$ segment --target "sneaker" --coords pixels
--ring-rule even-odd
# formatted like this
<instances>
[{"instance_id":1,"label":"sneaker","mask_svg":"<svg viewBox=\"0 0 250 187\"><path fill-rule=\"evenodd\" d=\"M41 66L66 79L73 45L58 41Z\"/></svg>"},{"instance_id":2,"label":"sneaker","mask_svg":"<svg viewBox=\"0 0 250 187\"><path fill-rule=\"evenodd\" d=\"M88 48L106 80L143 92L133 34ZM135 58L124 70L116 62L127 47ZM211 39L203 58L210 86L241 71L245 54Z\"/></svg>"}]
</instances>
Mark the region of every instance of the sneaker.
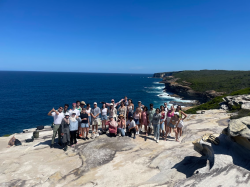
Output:
<instances>
[{"instance_id":1,"label":"sneaker","mask_svg":"<svg viewBox=\"0 0 250 187\"><path fill-rule=\"evenodd\" d=\"M87 138L86 136L86 140L89 140L88 136Z\"/></svg>"},{"instance_id":2,"label":"sneaker","mask_svg":"<svg viewBox=\"0 0 250 187\"><path fill-rule=\"evenodd\" d=\"M54 148L54 144L52 144L51 143L50 148Z\"/></svg>"},{"instance_id":3,"label":"sneaker","mask_svg":"<svg viewBox=\"0 0 250 187\"><path fill-rule=\"evenodd\" d=\"M92 132L91 138L94 139L95 138L95 134L93 133Z\"/></svg>"},{"instance_id":4,"label":"sneaker","mask_svg":"<svg viewBox=\"0 0 250 187\"><path fill-rule=\"evenodd\" d=\"M62 149L65 151L67 151L68 147L69 146L66 146Z\"/></svg>"},{"instance_id":5,"label":"sneaker","mask_svg":"<svg viewBox=\"0 0 250 187\"><path fill-rule=\"evenodd\" d=\"M154 140L156 140L156 137L154 137Z\"/></svg>"},{"instance_id":6,"label":"sneaker","mask_svg":"<svg viewBox=\"0 0 250 187\"><path fill-rule=\"evenodd\" d=\"M159 139L157 139L156 141L158 144L159 140Z\"/></svg>"},{"instance_id":7,"label":"sneaker","mask_svg":"<svg viewBox=\"0 0 250 187\"><path fill-rule=\"evenodd\" d=\"M134 136L133 139L136 139L136 136Z\"/></svg>"},{"instance_id":8,"label":"sneaker","mask_svg":"<svg viewBox=\"0 0 250 187\"><path fill-rule=\"evenodd\" d=\"M99 135L99 133L96 133L96 137L100 136Z\"/></svg>"},{"instance_id":9,"label":"sneaker","mask_svg":"<svg viewBox=\"0 0 250 187\"><path fill-rule=\"evenodd\" d=\"M86 140L86 138L81 138L84 140Z\"/></svg>"}]
</instances>

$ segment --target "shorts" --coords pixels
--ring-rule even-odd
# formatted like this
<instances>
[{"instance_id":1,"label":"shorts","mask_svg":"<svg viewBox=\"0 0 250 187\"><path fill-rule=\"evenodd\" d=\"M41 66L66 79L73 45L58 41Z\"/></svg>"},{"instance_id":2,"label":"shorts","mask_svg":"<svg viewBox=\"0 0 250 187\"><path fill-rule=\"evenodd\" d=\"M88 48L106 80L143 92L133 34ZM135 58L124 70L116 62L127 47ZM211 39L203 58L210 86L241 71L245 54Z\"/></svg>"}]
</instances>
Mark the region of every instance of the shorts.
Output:
<instances>
[{"instance_id":1,"label":"shorts","mask_svg":"<svg viewBox=\"0 0 250 187\"><path fill-rule=\"evenodd\" d=\"M160 125L160 129L163 130L164 130L165 126L164 128L165 124L165 121L161 120L159 121L161 121Z\"/></svg>"},{"instance_id":2,"label":"shorts","mask_svg":"<svg viewBox=\"0 0 250 187\"><path fill-rule=\"evenodd\" d=\"M101 118L101 120L107 120L107 115L102 115Z\"/></svg>"},{"instance_id":3,"label":"shorts","mask_svg":"<svg viewBox=\"0 0 250 187\"><path fill-rule=\"evenodd\" d=\"M92 125L98 125L98 119L93 119L92 121Z\"/></svg>"},{"instance_id":4,"label":"shorts","mask_svg":"<svg viewBox=\"0 0 250 187\"><path fill-rule=\"evenodd\" d=\"M176 125L174 125L170 123L169 127L174 129L175 127L176 129Z\"/></svg>"},{"instance_id":5,"label":"shorts","mask_svg":"<svg viewBox=\"0 0 250 187\"><path fill-rule=\"evenodd\" d=\"M87 123L81 123L81 128L89 128L89 124Z\"/></svg>"},{"instance_id":6,"label":"shorts","mask_svg":"<svg viewBox=\"0 0 250 187\"><path fill-rule=\"evenodd\" d=\"M170 127L170 123L169 123L171 119L170 117L167 117L166 122L167 126Z\"/></svg>"},{"instance_id":7,"label":"shorts","mask_svg":"<svg viewBox=\"0 0 250 187\"><path fill-rule=\"evenodd\" d=\"M183 121L184 120L180 120L180 121L177 127L180 128L182 128L184 126Z\"/></svg>"},{"instance_id":8,"label":"shorts","mask_svg":"<svg viewBox=\"0 0 250 187\"><path fill-rule=\"evenodd\" d=\"M137 126L139 123L139 119L134 119L134 120Z\"/></svg>"}]
</instances>

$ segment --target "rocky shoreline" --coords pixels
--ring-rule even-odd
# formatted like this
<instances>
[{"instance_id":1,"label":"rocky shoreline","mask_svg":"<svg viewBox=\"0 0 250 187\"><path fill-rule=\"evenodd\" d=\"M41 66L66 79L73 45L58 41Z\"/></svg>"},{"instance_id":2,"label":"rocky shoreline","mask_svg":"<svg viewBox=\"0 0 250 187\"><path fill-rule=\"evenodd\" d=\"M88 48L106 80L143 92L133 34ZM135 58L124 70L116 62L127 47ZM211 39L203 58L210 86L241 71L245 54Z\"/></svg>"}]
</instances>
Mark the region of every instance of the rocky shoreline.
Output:
<instances>
[{"instance_id":1,"label":"rocky shoreline","mask_svg":"<svg viewBox=\"0 0 250 187\"><path fill-rule=\"evenodd\" d=\"M79 140L77 145L65 152L58 146L52 149L49 146L51 140L52 132L51 127L47 126L39 132L39 138L29 143L25 143L25 139L30 138L35 129L29 129L23 133L15 134L15 137L22 142L22 146L15 146L6 148L10 137L0 137L0 161L1 165L0 170L0 186L84 186L88 187L97 186L135 186L142 187L165 186L226 186L249 186L250 182L250 151L248 138L250 138L248 126L245 123L249 124L249 119L236 122L242 126L236 130L232 124L237 123L228 123L229 115L225 110L209 110L201 114L188 115L188 118L185 120L184 133L180 143L175 142L173 137L166 141L161 140L158 144L153 140L153 136L145 137L144 133L139 135L135 140L128 137L121 137L111 138L106 135L102 135L93 140ZM217 145L199 140L204 138L204 134L216 134L221 142Z\"/></svg>"}]
</instances>

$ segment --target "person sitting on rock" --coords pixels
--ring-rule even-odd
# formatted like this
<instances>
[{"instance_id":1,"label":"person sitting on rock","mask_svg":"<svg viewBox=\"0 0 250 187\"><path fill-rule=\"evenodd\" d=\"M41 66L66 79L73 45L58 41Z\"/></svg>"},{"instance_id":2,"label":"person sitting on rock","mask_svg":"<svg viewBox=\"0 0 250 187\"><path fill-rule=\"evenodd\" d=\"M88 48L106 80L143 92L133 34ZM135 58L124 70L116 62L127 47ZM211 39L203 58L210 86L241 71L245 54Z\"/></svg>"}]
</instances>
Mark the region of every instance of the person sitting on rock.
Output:
<instances>
[{"instance_id":1,"label":"person sitting on rock","mask_svg":"<svg viewBox=\"0 0 250 187\"><path fill-rule=\"evenodd\" d=\"M124 115L122 114L120 114L118 120L118 133L120 133L123 138L125 135L125 131L124 130L126 127L125 118L124 120Z\"/></svg>"},{"instance_id":2,"label":"person sitting on rock","mask_svg":"<svg viewBox=\"0 0 250 187\"><path fill-rule=\"evenodd\" d=\"M126 124L127 128L127 131L130 138L133 132L134 136L133 138L135 139L136 137L136 124L132 115L128 117L130 118L129 119Z\"/></svg>"},{"instance_id":3,"label":"person sitting on rock","mask_svg":"<svg viewBox=\"0 0 250 187\"><path fill-rule=\"evenodd\" d=\"M179 114L179 112L174 112L174 115L170 120L169 124L166 126L170 127L169 129L168 127L166 134L168 134L168 132L170 129L170 128L174 128L173 129L175 133L176 141L179 142L178 136L177 127L180 121ZM166 139L167 141L167 138Z\"/></svg>"},{"instance_id":4,"label":"person sitting on rock","mask_svg":"<svg viewBox=\"0 0 250 187\"><path fill-rule=\"evenodd\" d=\"M109 116L109 120L107 124L109 125L109 131L110 137L116 137L117 133L117 125L118 127L117 123L113 118L113 116Z\"/></svg>"},{"instance_id":5,"label":"person sitting on rock","mask_svg":"<svg viewBox=\"0 0 250 187\"><path fill-rule=\"evenodd\" d=\"M60 125L61 130L62 142L64 145L63 144L64 148L63 147L64 151L68 151L67 150L68 147L66 146L70 146L70 135L69 124L70 126L69 118L69 114L67 111L65 114L65 119L64 117L61 123L61 127Z\"/></svg>"}]
</instances>

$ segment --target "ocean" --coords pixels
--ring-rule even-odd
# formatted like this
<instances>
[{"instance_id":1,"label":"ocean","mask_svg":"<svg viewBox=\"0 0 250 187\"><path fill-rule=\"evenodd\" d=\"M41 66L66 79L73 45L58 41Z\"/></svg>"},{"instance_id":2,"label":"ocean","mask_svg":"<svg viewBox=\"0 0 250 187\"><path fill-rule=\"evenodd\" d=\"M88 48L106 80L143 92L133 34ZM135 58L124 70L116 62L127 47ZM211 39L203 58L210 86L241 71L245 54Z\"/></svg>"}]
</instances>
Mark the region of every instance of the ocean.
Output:
<instances>
[{"instance_id":1,"label":"ocean","mask_svg":"<svg viewBox=\"0 0 250 187\"><path fill-rule=\"evenodd\" d=\"M163 92L164 84L159 83L160 79L151 78L153 74L132 74L88 73L46 72L22 72L0 71L0 116L0 136L20 132L24 129L36 127L40 125L51 125L53 121L52 117L46 115L53 107L57 109L67 103L71 107L73 102L78 100L83 101L92 105L96 101L101 108L101 101L110 102L112 98L117 102L125 96L132 99L136 107L138 101L147 106L151 103L153 103L156 109L165 102L181 100L168 96L168 94Z\"/></svg>"}]
</instances>

